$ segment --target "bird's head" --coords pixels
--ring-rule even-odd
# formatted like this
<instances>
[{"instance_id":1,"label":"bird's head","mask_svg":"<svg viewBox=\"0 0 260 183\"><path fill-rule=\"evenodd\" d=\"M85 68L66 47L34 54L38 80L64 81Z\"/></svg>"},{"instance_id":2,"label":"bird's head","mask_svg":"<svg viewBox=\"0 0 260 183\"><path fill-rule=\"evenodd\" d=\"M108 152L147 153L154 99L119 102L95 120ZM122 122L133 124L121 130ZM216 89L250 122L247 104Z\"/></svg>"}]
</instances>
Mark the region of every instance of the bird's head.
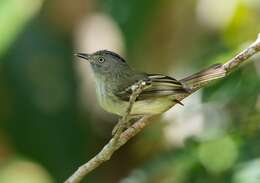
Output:
<instances>
[{"instance_id":1,"label":"bird's head","mask_svg":"<svg viewBox=\"0 0 260 183\"><path fill-rule=\"evenodd\" d=\"M125 60L119 55L113 52L105 50L101 50L91 54L81 53L74 54L77 56L86 60L90 63L94 73L99 74L103 74L115 72L118 70L126 69L130 69L129 68Z\"/></svg>"}]
</instances>

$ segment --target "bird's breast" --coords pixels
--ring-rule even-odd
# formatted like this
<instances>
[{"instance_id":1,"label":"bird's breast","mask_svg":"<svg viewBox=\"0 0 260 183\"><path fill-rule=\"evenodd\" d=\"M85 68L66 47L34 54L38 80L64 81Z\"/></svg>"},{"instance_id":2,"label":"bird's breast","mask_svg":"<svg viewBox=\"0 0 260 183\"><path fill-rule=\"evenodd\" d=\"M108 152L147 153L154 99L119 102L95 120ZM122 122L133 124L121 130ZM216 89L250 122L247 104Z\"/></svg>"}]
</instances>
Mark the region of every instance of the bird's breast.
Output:
<instances>
[{"instance_id":1,"label":"bird's breast","mask_svg":"<svg viewBox=\"0 0 260 183\"><path fill-rule=\"evenodd\" d=\"M98 83L96 88L97 92L96 90L98 101L102 108L108 112L116 114L121 115L124 113L125 107L125 103L120 100L119 99L118 97L113 94L113 91L111 87L103 83Z\"/></svg>"}]
</instances>

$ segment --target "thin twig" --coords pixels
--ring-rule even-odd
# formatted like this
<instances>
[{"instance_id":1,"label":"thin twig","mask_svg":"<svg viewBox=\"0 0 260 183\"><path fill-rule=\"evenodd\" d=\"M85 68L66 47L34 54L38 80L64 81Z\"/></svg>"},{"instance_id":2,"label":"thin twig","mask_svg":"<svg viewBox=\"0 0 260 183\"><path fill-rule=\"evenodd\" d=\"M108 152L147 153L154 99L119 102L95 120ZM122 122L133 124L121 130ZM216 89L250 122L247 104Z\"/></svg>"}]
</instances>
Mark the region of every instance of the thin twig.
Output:
<instances>
[{"instance_id":1,"label":"thin twig","mask_svg":"<svg viewBox=\"0 0 260 183\"><path fill-rule=\"evenodd\" d=\"M129 117L133 106L136 100L140 94L144 89L145 88L149 87L151 85L149 85L144 81L140 81L131 86L130 91L131 89L132 93L130 96L129 102L124 115L123 115L121 119L119 119L118 123L114 129L113 130L112 134L113 134L115 139L118 139L123 131L123 130L125 127L125 126L129 121Z\"/></svg>"},{"instance_id":2,"label":"thin twig","mask_svg":"<svg viewBox=\"0 0 260 183\"><path fill-rule=\"evenodd\" d=\"M115 134L109 142L103 148L99 153L85 164L80 167L79 168L65 183L77 183L81 181L86 174L87 174L96 168L101 164L106 161L109 160L113 153L124 144L137 133L148 124L149 118L148 116L142 118L130 128L129 128L122 134L123 131L126 123L127 124L128 123L130 114L134 103L140 94L143 90L145 88L149 87L146 82L141 80L137 83L131 86L132 93L130 97L128 105L124 115L119 120L117 125L118 127Z\"/></svg>"},{"instance_id":3,"label":"thin twig","mask_svg":"<svg viewBox=\"0 0 260 183\"><path fill-rule=\"evenodd\" d=\"M120 126L120 131L116 133L116 134L103 148L98 154L86 163L79 168L65 183L78 183L89 173L95 169L99 166L104 162L109 160L115 151L125 144L126 142L137 134L148 125L151 123L150 118L153 116L145 116L136 122L129 128L122 133L123 127L124 126ZM255 54L260 51L260 33L258 39L252 44L243 51L233 58L215 69L221 69L225 73L224 77L225 76L237 68L249 58ZM133 92L130 98L129 105L127 109L125 114L122 119L122 123L127 121L133 105L136 99L142 91L143 86L139 83ZM192 93L201 88L209 84L212 80L211 80L206 83L203 83L203 85L191 86L192 90ZM180 97L179 100L184 99L191 94L187 94Z\"/></svg>"},{"instance_id":4,"label":"thin twig","mask_svg":"<svg viewBox=\"0 0 260 183\"><path fill-rule=\"evenodd\" d=\"M258 37L254 42L241 52L239 53L234 57L223 64L217 64L217 66L215 69L215 73L223 73L223 77L227 76L229 74L235 70L240 66L246 62L247 60L258 52L260 51L260 34L259 32ZM180 80L181 82L183 81L191 90L191 92L192 93L181 96L177 99L180 100L181 100L185 98L199 89L204 87L216 79L213 79L203 83L198 84L200 85L195 84L192 82L190 83L185 81L191 76L189 76Z\"/></svg>"},{"instance_id":5,"label":"thin twig","mask_svg":"<svg viewBox=\"0 0 260 183\"><path fill-rule=\"evenodd\" d=\"M228 74L229 73L231 72L239 66L245 61L256 53L260 51L260 35L259 33L257 40L248 47L243 51L233 58L224 64L223 65L223 66L226 70Z\"/></svg>"},{"instance_id":6,"label":"thin twig","mask_svg":"<svg viewBox=\"0 0 260 183\"><path fill-rule=\"evenodd\" d=\"M86 175L95 169L101 164L110 159L114 152L120 148L122 146L130 139L134 136L150 123L151 123L151 120L149 120L151 116L145 116L137 122L130 128L129 128L121 134L116 143L115 142L116 139L113 137L103 148L98 154L86 163L78 168L78 170L64 183L79 183L84 177Z\"/></svg>"}]
</instances>

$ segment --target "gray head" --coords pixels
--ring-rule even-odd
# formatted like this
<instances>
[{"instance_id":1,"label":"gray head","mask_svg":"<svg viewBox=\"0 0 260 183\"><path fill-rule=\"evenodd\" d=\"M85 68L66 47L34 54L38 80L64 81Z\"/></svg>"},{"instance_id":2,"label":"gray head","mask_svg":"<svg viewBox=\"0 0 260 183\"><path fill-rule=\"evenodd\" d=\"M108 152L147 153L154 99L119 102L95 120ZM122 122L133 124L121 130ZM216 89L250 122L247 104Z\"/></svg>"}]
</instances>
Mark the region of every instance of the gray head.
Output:
<instances>
[{"instance_id":1,"label":"gray head","mask_svg":"<svg viewBox=\"0 0 260 183\"><path fill-rule=\"evenodd\" d=\"M90 63L93 70L95 74L102 74L104 75L110 73L110 75L113 71L113 73L130 69L128 65L124 59L119 55L113 52L105 50L101 50L91 54L81 53L77 53L76 56L85 59Z\"/></svg>"}]
</instances>

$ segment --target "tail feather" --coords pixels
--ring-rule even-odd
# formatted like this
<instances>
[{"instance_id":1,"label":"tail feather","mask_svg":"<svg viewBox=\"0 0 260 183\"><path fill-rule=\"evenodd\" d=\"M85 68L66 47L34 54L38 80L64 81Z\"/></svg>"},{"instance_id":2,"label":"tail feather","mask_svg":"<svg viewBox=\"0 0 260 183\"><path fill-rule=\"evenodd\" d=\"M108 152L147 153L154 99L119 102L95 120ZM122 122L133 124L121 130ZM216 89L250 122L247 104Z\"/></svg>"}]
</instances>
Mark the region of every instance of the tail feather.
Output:
<instances>
[{"instance_id":1,"label":"tail feather","mask_svg":"<svg viewBox=\"0 0 260 183\"><path fill-rule=\"evenodd\" d=\"M210 82L210 81L218 79L225 77L227 73L222 64L216 64L199 72L184 78L179 81L183 84L183 86L189 90L194 91L202 87Z\"/></svg>"}]
</instances>

